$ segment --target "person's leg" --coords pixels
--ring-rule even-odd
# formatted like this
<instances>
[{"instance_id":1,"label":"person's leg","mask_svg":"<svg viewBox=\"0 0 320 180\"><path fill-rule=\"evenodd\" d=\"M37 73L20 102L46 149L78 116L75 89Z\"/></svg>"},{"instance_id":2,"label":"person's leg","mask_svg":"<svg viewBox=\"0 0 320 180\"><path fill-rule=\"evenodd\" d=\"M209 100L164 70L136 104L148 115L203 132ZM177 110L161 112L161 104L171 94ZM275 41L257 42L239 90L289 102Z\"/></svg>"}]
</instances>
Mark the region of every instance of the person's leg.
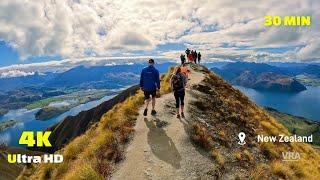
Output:
<instances>
[{"instance_id":1,"label":"person's leg","mask_svg":"<svg viewBox=\"0 0 320 180\"><path fill-rule=\"evenodd\" d=\"M181 114L184 119L184 105L185 91L182 91L179 97L180 97L181 105Z\"/></svg>"},{"instance_id":2,"label":"person's leg","mask_svg":"<svg viewBox=\"0 0 320 180\"><path fill-rule=\"evenodd\" d=\"M143 115L146 116L147 116L148 107L150 102L150 93L148 91L144 91L145 101L145 109Z\"/></svg>"},{"instance_id":3,"label":"person's leg","mask_svg":"<svg viewBox=\"0 0 320 180\"><path fill-rule=\"evenodd\" d=\"M156 115L155 107L156 101L156 89L154 92L153 90L151 94L152 96L152 108L151 115Z\"/></svg>"},{"instance_id":4,"label":"person's leg","mask_svg":"<svg viewBox=\"0 0 320 180\"><path fill-rule=\"evenodd\" d=\"M148 108L150 102L150 98L149 98L145 100L145 109L149 109Z\"/></svg>"},{"instance_id":5,"label":"person's leg","mask_svg":"<svg viewBox=\"0 0 320 180\"><path fill-rule=\"evenodd\" d=\"M176 113L178 117L179 115L179 110L180 102L179 97L177 92L174 92L174 95L176 103Z\"/></svg>"},{"instance_id":6,"label":"person's leg","mask_svg":"<svg viewBox=\"0 0 320 180\"><path fill-rule=\"evenodd\" d=\"M155 109L156 99L155 97L152 97L152 110L154 110Z\"/></svg>"},{"instance_id":7,"label":"person's leg","mask_svg":"<svg viewBox=\"0 0 320 180\"><path fill-rule=\"evenodd\" d=\"M150 95L151 95L149 91L144 91L145 101L145 109L148 109L149 104L150 100Z\"/></svg>"}]
</instances>

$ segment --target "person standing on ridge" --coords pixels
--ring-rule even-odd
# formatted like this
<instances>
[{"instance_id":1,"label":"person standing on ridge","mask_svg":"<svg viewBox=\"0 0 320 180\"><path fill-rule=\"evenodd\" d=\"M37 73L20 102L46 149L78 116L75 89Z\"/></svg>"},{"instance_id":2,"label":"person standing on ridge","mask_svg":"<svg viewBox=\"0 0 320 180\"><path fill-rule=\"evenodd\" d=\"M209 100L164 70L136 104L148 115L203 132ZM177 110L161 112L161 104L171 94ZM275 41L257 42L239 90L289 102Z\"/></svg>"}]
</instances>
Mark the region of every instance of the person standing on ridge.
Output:
<instances>
[{"instance_id":1,"label":"person standing on ridge","mask_svg":"<svg viewBox=\"0 0 320 180\"><path fill-rule=\"evenodd\" d=\"M191 52L188 56L188 61L191 62L193 61L193 56Z\"/></svg>"},{"instance_id":2,"label":"person standing on ridge","mask_svg":"<svg viewBox=\"0 0 320 180\"><path fill-rule=\"evenodd\" d=\"M178 67L175 74L173 75L172 76L170 80L171 87L173 90L174 95L176 102L176 108L177 118L180 118L180 111L181 113L181 117L184 118L185 118L184 113L184 103L185 91L185 87L187 82L187 78L185 76L181 71L181 69L182 68Z\"/></svg>"},{"instance_id":3,"label":"person standing on ridge","mask_svg":"<svg viewBox=\"0 0 320 180\"><path fill-rule=\"evenodd\" d=\"M193 56L193 58L196 65L197 63L197 53L195 49Z\"/></svg>"},{"instance_id":4,"label":"person standing on ridge","mask_svg":"<svg viewBox=\"0 0 320 180\"><path fill-rule=\"evenodd\" d=\"M198 64L200 64L201 58L201 53L199 51L198 56Z\"/></svg>"},{"instance_id":5,"label":"person standing on ridge","mask_svg":"<svg viewBox=\"0 0 320 180\"><path fill-rule=\"evenodd\" d=\"M187 56L188 57L190 53L190 49L188 47L185 52Z\"/></svg>"},{"instance_id":6,"label":"person standing on ridge","mask_svg":"<svg viewBox=\"0 0 320 180\"><path fill-rule=\"evenodd\" d=\"M154 66L155 63L153 59L149 59L148 63L148 67L146 67L142 70L140 78L140 87L143 92L144 92L145 100L145 109L143 115L146 116L147 116L148 108L150 101L150 96L152 96L152 108L151 115L156 115L155 107L156 99L157 90L158 92L160 89L160 81L159 72Z\"/></svg>"},{"instance_id":7,"label":"person standing on ridge","mask_svg":"<svg viewBox=\"0 0 320 180\"><path fill-rule=\"evenodd\" d=\"M194 59L193 58L194 51L192 49L188 57L189 61L189 62L193 62Z\"/></svg>"},{"instance_id":8,"label":"person standing on ridge","mask_svg":"<svg viewBox=\"0 0 320 180\"><path fill-rule=\"evenodd\" d=\"M182 64L184 64L186 60L185 55L183 54L180 55L181 63Z\"/></svg>"}]
</instances>

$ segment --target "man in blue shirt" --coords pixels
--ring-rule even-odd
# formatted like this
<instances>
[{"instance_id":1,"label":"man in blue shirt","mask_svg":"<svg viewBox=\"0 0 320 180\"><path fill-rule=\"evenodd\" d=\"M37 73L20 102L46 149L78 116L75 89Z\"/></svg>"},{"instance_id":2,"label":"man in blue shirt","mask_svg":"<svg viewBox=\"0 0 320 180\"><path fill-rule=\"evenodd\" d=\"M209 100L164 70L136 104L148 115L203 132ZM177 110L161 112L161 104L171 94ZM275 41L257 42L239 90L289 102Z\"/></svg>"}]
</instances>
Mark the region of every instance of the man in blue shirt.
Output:
<instances>
[{"instance_id":1,"label":"man in blue shirt","mask_svg":"<svg viewBox=\"0 0 320 180\"><path fill-rule=\"evenodd\" d=\"M144 90L145 102L146 106L143 115L146 116L147 116L148 107L150 102L150 96L152 96L152 108L151 115L155 115L156 113L155 108L157 90L158 92L160 89L160 82L159 71L154 67L154 63L155 63L153 59L149 59L148 63L148 67L146 67L142 70L140 80L140 87L143 92Z\"/></svg>"}]
</instances>

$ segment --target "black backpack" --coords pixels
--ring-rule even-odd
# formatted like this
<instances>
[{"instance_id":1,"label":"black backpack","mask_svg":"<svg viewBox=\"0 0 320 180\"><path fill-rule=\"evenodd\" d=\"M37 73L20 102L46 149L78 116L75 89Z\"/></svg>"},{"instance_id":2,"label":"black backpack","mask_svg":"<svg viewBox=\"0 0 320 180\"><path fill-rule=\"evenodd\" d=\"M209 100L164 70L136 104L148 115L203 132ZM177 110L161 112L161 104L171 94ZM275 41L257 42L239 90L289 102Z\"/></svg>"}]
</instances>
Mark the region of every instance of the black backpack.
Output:
<instances>
[{"instance_id":1,"label":"black backpack","mask_svg":"<svg viewBox=\"0 0 320 180\"><path fill-rule=\"evenodd\" d=\"M178 75L173 75L172 82L174 91L176 91L180 90L184 88L184 84L182 75L180 74L176 74Z\"/></svg>"}]
</instances>

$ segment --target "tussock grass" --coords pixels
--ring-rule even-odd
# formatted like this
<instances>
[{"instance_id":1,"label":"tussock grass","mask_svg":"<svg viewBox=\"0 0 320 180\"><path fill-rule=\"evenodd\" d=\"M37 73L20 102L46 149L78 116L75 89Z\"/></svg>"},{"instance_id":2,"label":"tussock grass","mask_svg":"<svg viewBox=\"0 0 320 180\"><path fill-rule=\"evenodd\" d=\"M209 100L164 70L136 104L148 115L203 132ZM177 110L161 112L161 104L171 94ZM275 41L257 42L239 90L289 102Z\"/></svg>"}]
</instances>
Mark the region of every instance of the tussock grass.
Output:
<instances>
[{"instance_id":1,"label":"tussock grass","mask_svg":"<svg viewBox=\"0 0 320 180\"><path fill-rule=\"evenodd\" d=\"M238 151L234 153L234 157L239 161L243 159L242 156L241 152Z\"/></svg>"},{"instance_id":2,"label":"tussock grass","mask_svg":"<svg viewBox=\"0 0 320 180\"><path fill-rule=\"evenodd\" d=\"M161 78L161 87L160 91L161 95L167 94L168 93L172 91L170 83L171 76L173 75L176 69L175 67L170 67L170 70L169 68L168 73L162 75Z\"/></svg>"},{"instance_id":3,"label":"tussock grass","mask_svg":"<svg viewBox=\"0 0 320 180\"><path fill-rule=\"evenodd\" d=\"M274 173L282 178L287 179L292 179L293 176L291 171L289 167L285 165L281 162L280 161L276 161L272 163L271 164L271 168L273 173Z\"/></svg>"},{"instance_id":4,"label":"tussock grass","mask_svg":"<svg viewBox=\"0 0 320 180\"><path fill-rule=\"evenodd\" d=\"M133 96L129 97L122 103L116 105L102 116L99 122L94 124L82 135L76 138L56 153L64 155L64 162L60 164L47 164L33 165L29 168L25 168L18 178L19 179L51 179L55 180L66 179L99 180L108 178L113 171L113 165L123 159L124 144L129 141L130 134L134 131L133 129L138 113L139 108L144 102L143 92L139 91ZM174 68L170 68L168 74L162 75L161 82L161 93L164 94L171 91L169 81Z\"/></svg>"},{"instance_id":5,"label":"tussock grass","mask_svg":"<svg viewBox=\"0 0 320 180\"><path fill-rule=\"evenodd\" d=\"M212 157L214 158L219 165L219 166L223 168L225 165L226 161L225 159L218 149L213 149L211 152Z\"/></svg>"},{"instance_id":6,"label":"tussock grass","mask_svg":"<svg viewBox=\"0 0 320 180\"><path fill-rule=\"evenodd\" d=\"M251 152L247 150L244 150L243 153L245 157L250 163L254 163L254 158Z\"/></svg>"},{"instance_id":7,"label":"tussock grass","mask_svg":"<svg viewBox=\"0 0 320 180\"><path fill-rule=\"evenodd\" d=\"M262 163L260 165L259 163L253 171L251 171L250 176L253 180L258 180L271 179L267 177L271 173L270 166L266 164Z\"/></svg>"},{"instance_id":8,"label":"tussock grass","mask_svg":"<svg viewBox=\"0 0 320 180\"><path fill-rule=\"evenodd\" d=\"M320 153L307 143L257 143L255 139L257 135L271 135L278 136L279 134L290 135L290 132L281 124L264 110L254 103L247 97L238 90L234 88L228 83L211 72L204 70L205 74L205 78L203 82L194 88L202 93L192 104L198 112L194 112L196 121L192 125L192 139L198 144L207 149L216 161L220 164L217 159L222 155L226 162L230 162L230 157L240 160L233 164L229 163L224 163L225 170L219 173L232 173L234 165L244 168L250 173L242 177L250 177L253 179L265 179L265 177L272 179L312 179L320 177ZM237 132L244 131L247 135L248 149L242 152L238 150L237 142L230 139L224 139L222 131L228 136L237 136ZM288 162L282 161L282 152L295 152L300 153L301 159L294 165ZM207 124L197 120L204 112L207 116L203 119ZM223 154L211 150L219 148ZM250 163L243 163L244 160ZM251 149L253 146L256 150Z\"/></svg>"}]
</instances>

